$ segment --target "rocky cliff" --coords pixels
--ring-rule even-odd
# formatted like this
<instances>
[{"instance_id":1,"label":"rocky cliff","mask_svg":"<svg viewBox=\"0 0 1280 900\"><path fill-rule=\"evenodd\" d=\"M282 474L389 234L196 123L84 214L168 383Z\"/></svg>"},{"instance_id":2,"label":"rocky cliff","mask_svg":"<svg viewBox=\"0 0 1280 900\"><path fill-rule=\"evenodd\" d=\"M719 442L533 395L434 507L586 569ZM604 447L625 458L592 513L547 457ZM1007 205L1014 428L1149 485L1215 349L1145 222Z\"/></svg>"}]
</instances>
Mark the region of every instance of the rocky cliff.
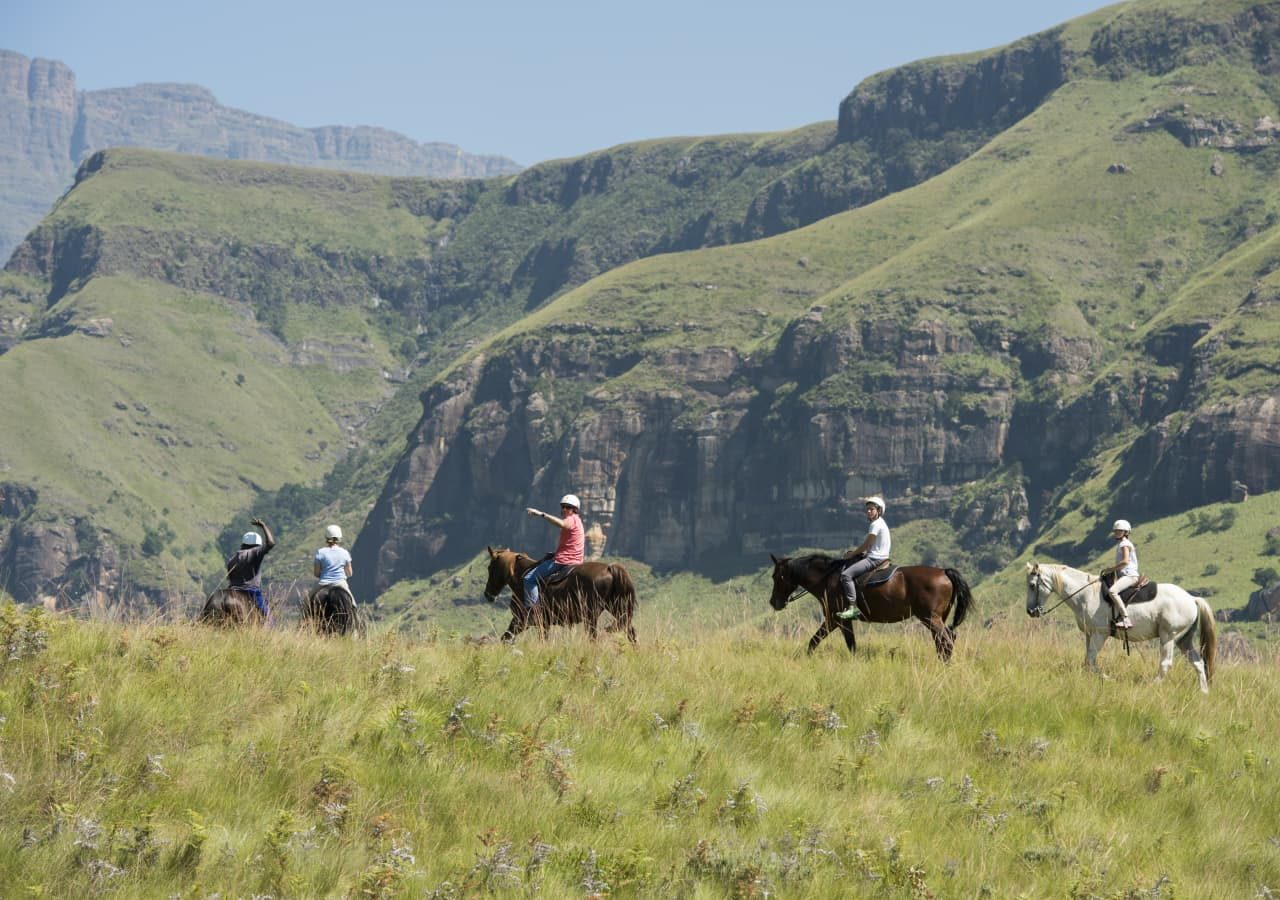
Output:
<instances>
[{"instance_id":1,"label":"rocky cliff","mask_svg":"<svg viewBox=\"0 0 1280 900\"><path fill-rule=\"evenodd\" d=\"M520 511L574 489L604 551L671 569L751 566L766 550L850 544L860 496L881 490L891 498L892 522L942 522L979 571L996 571L1032 540L1057 540L1056 523L1085 528L1057 548L1080 554L1108 517L1160 515L1228 498L1237 480L1255 491L1275 490L1280 469L1280 369L1270 340L1277 332L1275 157L1264 144L1186 141L1169 129L1135 128L1163 98L1194 96L1202 119L1254 123L1270 115L1271 102L1247 84L1277 85L1267 44L1276 19L1267 7L1197 22L1127 7L972 59L921 63L872 79L844 101L835 144L756 197L757 215L833 160L853 160L889 185L894 149L955 147L965 160L930 182L776 239L677 261L631 265L559 299L533 326L491 343L423 395L425 415L354 548L365 592L457 564L488 542L541 550L551 538ZM1124 73L1165 76L1152 92ZM1166 42L1173 62L1157 64Z\"/></svg>"},{"instance_id":2,"label":"rocky cliff","mask_svg":"<svg viewBox=\"0 0 1280 900\"><path fill-rule=\"evenodd\" d=\"M224 106L206 89L195 85L155 84L95 91L77 91L74 72L61 62L30 58L0 49L0 206L0 261L7 259L14 246L47 212L55 199L69 186L78 165L97 150L114 146L154 148L230 159L248 159L393 175L459 178L488 177L518 171L520 167L507 158L470 154L447 143L421 143L382 128L333 126L306 128Z\"/></svg>"}]
</instances>

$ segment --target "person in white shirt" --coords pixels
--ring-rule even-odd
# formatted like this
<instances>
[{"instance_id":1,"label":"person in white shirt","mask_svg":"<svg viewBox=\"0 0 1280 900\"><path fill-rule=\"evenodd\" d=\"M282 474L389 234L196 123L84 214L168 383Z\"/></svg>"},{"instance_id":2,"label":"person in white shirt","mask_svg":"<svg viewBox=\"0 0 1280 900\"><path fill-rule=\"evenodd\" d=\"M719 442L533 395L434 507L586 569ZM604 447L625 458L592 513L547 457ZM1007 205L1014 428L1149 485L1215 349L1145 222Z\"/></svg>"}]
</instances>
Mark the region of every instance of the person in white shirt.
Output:
<instances>
[{"instance_id":1,"label":"person in white shirt","mask_svg":"<svg viewBox=\"0 0 1280 900\"><path fill-rule=\"evenodd\" d=\"M1117 618L1116 627L1127 629L1132 627L1132 622L1128 616L1126 607L1120 597L1120 592L1139 582L1139 571L1136 549L1130 538L1132 527L1128 520L1120 519L1115 521L1110 537L1118 542L1115 565L1103 569L1102 576L1115 573L1116 577L1107 590L1113 604Z\"/></svg>"},{"instance_id":2,"label":"person in white shirt","mask_svg":"<svg viewBox=\"0 0 1280 900\"><path fill-rule=\"evenodd\" d=\"M316 552L313 562L313 572L320 586L340 585L353 598L347 580L353 573L352 558L347 550L340 545L343 537L341 528L337 524L327 526L325 531L326 545Z\"/></svg>"},{"instance_id":3,"label":"person in white shirt","mask_svg":"<svg viewBox=\"0 0 1280 900\"><path fill-rule=\"evenodd\" d=\"M890 531L883 519L885 507L883 498L878 495L866 498L865 510L869 525L865 539L860 546L845 555L853 561L841 571L840 582L847 608L836 614L841 619L852 619L859 615L856 603L856 577L874 569L889 558L891 545Z\"/></svg>"}]
</instances>

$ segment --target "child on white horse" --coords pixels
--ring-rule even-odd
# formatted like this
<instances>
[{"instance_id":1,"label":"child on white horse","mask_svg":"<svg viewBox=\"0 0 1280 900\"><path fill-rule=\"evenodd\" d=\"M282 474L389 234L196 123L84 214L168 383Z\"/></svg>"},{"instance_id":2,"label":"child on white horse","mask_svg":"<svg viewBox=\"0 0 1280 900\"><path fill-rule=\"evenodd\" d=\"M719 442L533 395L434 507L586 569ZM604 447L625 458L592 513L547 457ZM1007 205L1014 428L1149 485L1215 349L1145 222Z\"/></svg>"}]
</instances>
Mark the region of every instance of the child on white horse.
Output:
<instances>
[{"instance_id":1,"label":"child on white horse","mask_svg":"<svg viewBox=\"0 0 1280 900\"><path fill-rule=\"evenodd\" d=\"M1139 581L1138 561L1135 547L1130 538L1132 527L1126 519L1119 519L1114 522L1110 538L1119 542L1116 551L1116 564L1103 570L1102 576L1116 572L1116 577L1107 589L1118 618L1116 624L1118 628L1131 629L1133 624L1128 615L1126 607L1120 596L1121 592Z\"/></svg>"}]
</instances>

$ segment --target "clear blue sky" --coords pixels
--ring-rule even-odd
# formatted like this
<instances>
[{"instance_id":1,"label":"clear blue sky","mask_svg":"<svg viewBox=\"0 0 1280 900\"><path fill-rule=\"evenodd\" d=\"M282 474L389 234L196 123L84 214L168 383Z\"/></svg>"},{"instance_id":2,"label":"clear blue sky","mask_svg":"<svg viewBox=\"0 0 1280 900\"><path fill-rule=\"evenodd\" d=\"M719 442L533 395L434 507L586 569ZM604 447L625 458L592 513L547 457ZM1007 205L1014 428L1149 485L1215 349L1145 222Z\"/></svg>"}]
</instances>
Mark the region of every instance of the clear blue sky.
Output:
<instances>
[{"instance_id":1,"label":"clear blue sky","mask_svg":"<svg viewBox=\"0 0 1280 900\"><path fill-rule=\"evenodd\" d=\"M223 104L307 126L334 124L383 126L422 141L448 141L475 153L498 153L527 164L645 138L785 129L836 117L838 103L859 81L874 72L924 57L991 48L1107 5L1101 0L906 0L898 3L791 0L761 5L723 0L652 0L621 3L604 0L417 0L366 0L362 2L241 0L0 0L0 48L63 61L75 71L81 90L163 81L196 83L211 89Z\"/></svg>"}]
</instances>

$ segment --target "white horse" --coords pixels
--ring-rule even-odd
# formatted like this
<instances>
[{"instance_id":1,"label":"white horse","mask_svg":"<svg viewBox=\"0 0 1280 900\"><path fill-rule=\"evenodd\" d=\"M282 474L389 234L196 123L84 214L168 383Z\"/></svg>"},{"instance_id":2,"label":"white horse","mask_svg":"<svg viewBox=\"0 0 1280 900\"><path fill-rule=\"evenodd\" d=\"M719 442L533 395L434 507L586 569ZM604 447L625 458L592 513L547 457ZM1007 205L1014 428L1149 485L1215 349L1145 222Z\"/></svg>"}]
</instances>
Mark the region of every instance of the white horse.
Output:
<instances>
[{"instance_id":1,"label":"white horse","mask_svg":"<svg viewBox=\"0 0 1280 900\"><path fill-rule=\"evenodd\" d=\"M1214 671L1216 633L1212 610L1204 599L1193 596L1173 583L1159 583L1153 600L1128 605L1128 614L1134 625L1129 631L1129 641L1159 640L1162 649L1157 680L1162 680L1172 666L1175 646L1181 649L1199 674L1201 691L1206 693ZM1045 601L1055 596L1073 609L1079 628L1086 636L1086 664L1097 672L1097 656L1106 639L1113 634L1111 605L1101 596L1101 581L1084 572L1063 565L1027 563L1027 614L1037 618L1045 613ZM1198 625L1201 652L1197 652L1194 643Z\"/></svg>"}]
</instances>

